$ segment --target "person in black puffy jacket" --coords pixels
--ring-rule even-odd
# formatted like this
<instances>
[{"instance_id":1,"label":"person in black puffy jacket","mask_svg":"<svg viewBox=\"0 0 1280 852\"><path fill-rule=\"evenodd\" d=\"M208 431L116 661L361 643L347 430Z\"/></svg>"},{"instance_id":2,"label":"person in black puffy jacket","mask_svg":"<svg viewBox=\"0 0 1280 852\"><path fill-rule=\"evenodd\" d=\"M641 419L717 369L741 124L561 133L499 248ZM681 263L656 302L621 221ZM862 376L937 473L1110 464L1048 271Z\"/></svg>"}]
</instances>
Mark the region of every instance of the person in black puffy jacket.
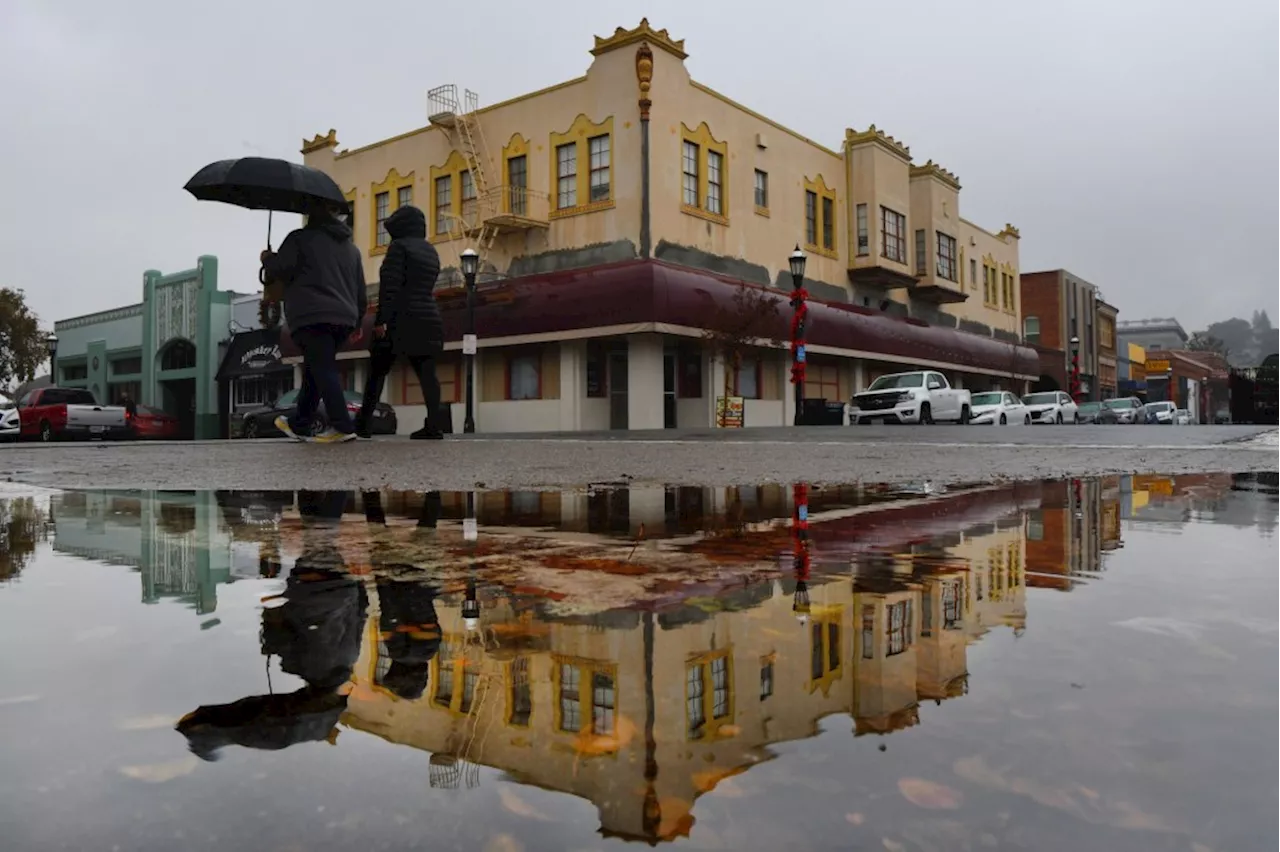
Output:
<instances>
[{"instance_id":1,"label":"person in black puffy jacket","mask_svg":"<svg viewBox=\"0 0 1280 852\"><path fill-rule=\"evenodd\" d=\"M380 268L379 296L371 351L370 372L365 388L362 407L356 421L357 434L370 437L370 420L380 397L385 380L397 358L404 356L419 379L427 409L423 428L410 434L412 439L440 439L444 436L437 423L440 414L441 392L436 371L436 360L443 348L443 323L433 292L440 269L439 256L434 246L426 239L427 226L425 214L414 205L399 207L386 221L385 227L391 239Z\"/></svg>"}]
</instances>

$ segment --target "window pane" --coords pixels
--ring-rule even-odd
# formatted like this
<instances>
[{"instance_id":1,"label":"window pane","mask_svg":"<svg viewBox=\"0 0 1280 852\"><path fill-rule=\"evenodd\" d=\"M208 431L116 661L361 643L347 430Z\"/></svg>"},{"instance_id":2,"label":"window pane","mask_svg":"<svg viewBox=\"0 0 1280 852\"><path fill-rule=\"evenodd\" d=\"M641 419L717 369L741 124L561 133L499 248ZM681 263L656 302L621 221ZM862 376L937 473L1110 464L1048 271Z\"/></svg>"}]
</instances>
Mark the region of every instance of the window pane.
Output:
<instances>
[{"instance_id":1,"label":"window pane","mask_svg":"<svg viewBox=\"0 0 1280 852\"><path fill-rule=\"evenodd\" d=\"M577 164L576 160L577 148L576 143L569 143L557 147L557 209L571 208L577 206Z\"/></svg>"},{"instance_id":2,"label":"window pane","mask_svg":"<svg viewBox=\"0 0 1280 852\"><path fill-rule=\"evenodd\" d=\"M822 200L822 218L823 248L829 250L835 250L834 232L835 216L833 199L824 197Z\"/></svg>"},{"instance_id":3,"label":"window pane","mask_svg":"<svg viewBox=\"0 0 1280 852\"><path fill-rule=\"evenodd\" d=\"M805 240L808 245L816 245L817 239L817 198L816 193L806 190L805 195L805 213L806 221Z\"/></svg>"},{"instance_id":4,"label":"window pane","mask_svg":"<svg viewBox=\"0 0 1280 852\"><path fill-rule=\"evenodd\" d=\"M388 244L390 239L385 229L385 220L389 217L390 197L388 192L378 193L375 197L375 213L377 233L377 238L376 242L378 246L384 246Z\"/></svg>"},{"instance_id":5,"label":"window pane","mask_svg":"<svg viewBox=\"0 0 1280 852\"><path fill-rule=\"evenodd\" d=\"M509 363L509 379L508 398L512 400L522 400L539 399L541 395L540 378L540 357L536 355L526 355L512 358Z\"/></svg>"},{"instance_id":6,"label":"window pane","mask_svg":"<svg viewBox=\"0 0 1280 852\"><path fill-rule=\"evenodd\" d=\"M435 233L440 234L447 233L450 228L450 220L452 213L452 195L451 176L442 176L435 179L435 216L436 222Z\"/></svg>"},{"instance_id":7,"label":"window pane","mask_svg":"<svg viewBox=\"0 0 1280 852\"><path fill-rule=\"evenodd\" d=\"M565 732L578 732L581 728L579 683L579 672L577 667L565 664L561 664L560 669L560 693L559 697L560 717L560 729Z\"/></svg>"},{"instance_id":8,"label":"window pane","mask_svg":"<svg viewBox=\"0 0 1280 852\"><path fill-rule=\"evenodd\" d=\"M508 210L515 215L524 215L527 207L527 160L525 156L519 156L508 159Z\"/></svg>"},{"instance_id":9,"label":"window pane","mask_svg":"<svg viewBox=\"0 0 1280 852\"><path fill-rule=\"evenodd\" d=\"M768 208L768 174L762 171L756 169L755 174L755 205L762 208Z\"/></svg>"},{"instance_id":10,"label":"window pane","mask_svg":"<svg viewBox=\"0 0 1280 852\"><path fill-rule=\"evenodd\" d=\"M683 195L683 203L690 206L699 206L699 146L687 141L683 143L682 156L683 179L682 183Z\"/></svg>"},{"instance_id":11,"label":"window pane","mask_svg":"<svg viewBox=\"0 0 1280 852\"><path fill-rule=\"evenodd\" d=\"M701 737L705 723L705 716L703 700L705 690L703 670L702 665L692 665L687 668L686 679L686 709L688 720L688 735L690 739L697 739Z\"/></svg>"},{"instance_id":12,"label":"window pane","mask_svg":"<svg viewBox=\"0 0 1280 852\"><path fill-rule=\"evenodd\" d=\"M397 208L411 205L413 202L413 186L404 186L397 189Z\"/></svg>"},{"instance_id":13,"label":"window pane","mask_svg":"<svg viewBox=\"0 0 1280 852\"><path fill-rule=\"evenodd\" d=\"M758 363L747 362L738 369L737 382L737 395L745 399L759 399L759 367Z\"/></svg>"},{"instance_id":14,"label":"window pane","mask_svg":"<svg viewBox=\"0 0 1280 852\"><path fill-rule=\"evenodd\" d=\"M613 677L609 673L595 672L592 677L592 728L594 733L598 735L609 735L614 732L616 691Z\"/></svg>"},{"instance_id":15,"label":"window pane","mask_svg":"<svg viewBox=\"0 0 1280 852\"><path fill-rule=\"evenodd\" d=\"M867 216L867 204L860 204L856 206L857 228L857 250L858 254L867 254L869 247L869 240Z\"/></svg>"},{"instance_id":16,"label":"window pane","mask_svg":"<svg viewBox=\"0 0 1280 852\"><path fill-rule=\"evenodd\" d=\"M589 182L590 188L590 202L607 201L610 197L610 164L611 160L610 139L608 135L591 138L588 142L590 166Z\"/></svg>"},{"instance_id":17,"label":"window pane","mask_svg":"<svg viewBox=\"0 0 1280 852\"><path fill-rule=\"evenodd\" d=\"M717 152L708 151L707 156L708 188L706 209L709 213L723 214L722 193L722 156Z\"/></svg>"}]
</instances>

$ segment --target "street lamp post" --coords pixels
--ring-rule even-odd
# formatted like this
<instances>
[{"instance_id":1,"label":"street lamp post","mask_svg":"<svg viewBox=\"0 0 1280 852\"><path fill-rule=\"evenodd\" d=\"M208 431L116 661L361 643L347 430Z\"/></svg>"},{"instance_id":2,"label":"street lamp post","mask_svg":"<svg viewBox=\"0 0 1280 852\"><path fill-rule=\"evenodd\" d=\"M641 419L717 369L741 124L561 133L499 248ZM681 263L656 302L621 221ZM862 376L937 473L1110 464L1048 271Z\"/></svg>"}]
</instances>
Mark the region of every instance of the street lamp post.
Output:
<instances>
[{"instance_id":1,"label":"street lamp post","mask_svg":"<svg viewBox=\"0 0 1280 852\"><path fill-rule=\"evenodd\" d=\"M1079 403L1081 390L1080 376L1079 349L1080 341L1077 336L1070 337L1071 357L1070 394L1074 402Z\"/></svg>"},{"instance_id":2,"label":"street lamp post","mask_svg":"<svg viewBox=\"0 0 1280 852\"><path fill-rule=\"evenodd\" d=\"M58 343L58 338L56 334L50 333L45 337L46 350L49 357L50 367L50 380L53 385L58 385L58 378L56 370L56 359Z\"/></svg>"},{"instance_id":3,"label":"street lamp post","mask_svg":"<svg viewBox=\"0 0 1280 852\"><path fill-rule=\"evenodd\" d=\"M799 426L804 424L803 410L806 363L805 331L807 312L807 292L804 288L804 274L806 263L806 256L798 245L789 257L789 266L793 284L793 291L790 301L793 311L791 334L791 351L793 358L791 373L791 381L794 386L794 398L795 402L794 425Z\"/></svg>"},{"instance_id":4,"label":"street lamp post","mask_svg":"<svg viewBox=\"0 0 1280 852\"><path fill-rule=\"evenodd\" d=\"M468 248L461 253L461 267L465 280L467 315L466 320L466 329L463 339L463 352L466 359L465 392L465 415L463 431L468 434L475 433L474 408L474 363L477 350L477 342L475 330L475 312L476 278L479 260L478 254L472 248Z\"/></svg>"},{"instance_id":5,"label":"street lamp post","mask_svg":"<svg viewBox=\"0 0 1280 852\"><path fill-rule=\"evenodd\" d=\"M793 571L796 584L793 599L793 613L802 625L807 623L811 609L811 603L807 583L810 573L810 556L808 498L808 483L799 483L793 486L793 497L795 505L792 528L794 557L793 564Z\"/></svg>"}]
</instances>

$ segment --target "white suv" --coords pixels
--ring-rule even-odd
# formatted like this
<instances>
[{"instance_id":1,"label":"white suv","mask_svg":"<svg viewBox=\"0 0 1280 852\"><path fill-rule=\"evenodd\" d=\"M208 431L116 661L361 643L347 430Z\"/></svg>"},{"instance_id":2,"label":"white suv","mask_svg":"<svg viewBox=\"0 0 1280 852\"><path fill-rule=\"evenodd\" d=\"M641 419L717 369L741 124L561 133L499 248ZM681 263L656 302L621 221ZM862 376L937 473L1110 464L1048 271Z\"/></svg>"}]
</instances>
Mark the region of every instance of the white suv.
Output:
<instances>
[{"instance_id":1,"label":"white suv","mask_svg":"<svg viewBox=\"0 0 1280 852\"><path fill-rule=\"evenodd\" d=\"M1057 424L1078 422L1078 407L1069 394L1061 391L1033 393L1023 396L1022 401L1027 407L1031 416L1032 423L1044 423Z\"/></svg>"}]
</instances>

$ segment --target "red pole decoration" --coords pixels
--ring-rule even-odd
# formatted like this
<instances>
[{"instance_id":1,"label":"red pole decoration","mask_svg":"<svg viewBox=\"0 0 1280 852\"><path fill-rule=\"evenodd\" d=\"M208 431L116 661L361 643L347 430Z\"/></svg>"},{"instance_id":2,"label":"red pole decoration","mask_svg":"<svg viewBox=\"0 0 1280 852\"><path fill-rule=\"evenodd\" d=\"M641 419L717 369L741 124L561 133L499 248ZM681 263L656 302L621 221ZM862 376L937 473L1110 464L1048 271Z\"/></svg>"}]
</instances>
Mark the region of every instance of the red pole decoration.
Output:
<instances>
[{"instance_id":1,"label":"red pole decoration","mask_svg":"<svg viewBox=\"0 0 1280 852\"><path fill-rule=\"evenodd\" d=\"M808 292L803 286L806 257L797 245L789 260L789 266L793 282L793 291L790 301L793 311L790 349L792 357L791 381L794 386L794 401L795 409L793 423L798 426L803 424L804 385L806 376L806 328Z\"/></svg>"},{"instance_id":2,"label":"red pole decoration","mask_svg":"<svg viewBox=\"0 0 1280 852\"><path fill-rule=\"evenodd\" d=\"M1073 349L1071 367L1070 394L1073 400L1078 404L1080 400L1081 390L1079 358L1078 349Z\"/></svg>"},{"instance_id":3,"label":"red pole decoration","mask_svg":"<svg viewBox=\"0 0 1280 852\"><path fill-rule=\"evenodd\" d=\"M796 585L793 603L793 611L798 619L803 623L807 620L810 610L810 602L807 584L809 578L811 562L809 534L808 501L809 486L805 483L798 483L792 487L795 506L792 529L793 543L793 568Z\"/></svg>"}]
</instances>

